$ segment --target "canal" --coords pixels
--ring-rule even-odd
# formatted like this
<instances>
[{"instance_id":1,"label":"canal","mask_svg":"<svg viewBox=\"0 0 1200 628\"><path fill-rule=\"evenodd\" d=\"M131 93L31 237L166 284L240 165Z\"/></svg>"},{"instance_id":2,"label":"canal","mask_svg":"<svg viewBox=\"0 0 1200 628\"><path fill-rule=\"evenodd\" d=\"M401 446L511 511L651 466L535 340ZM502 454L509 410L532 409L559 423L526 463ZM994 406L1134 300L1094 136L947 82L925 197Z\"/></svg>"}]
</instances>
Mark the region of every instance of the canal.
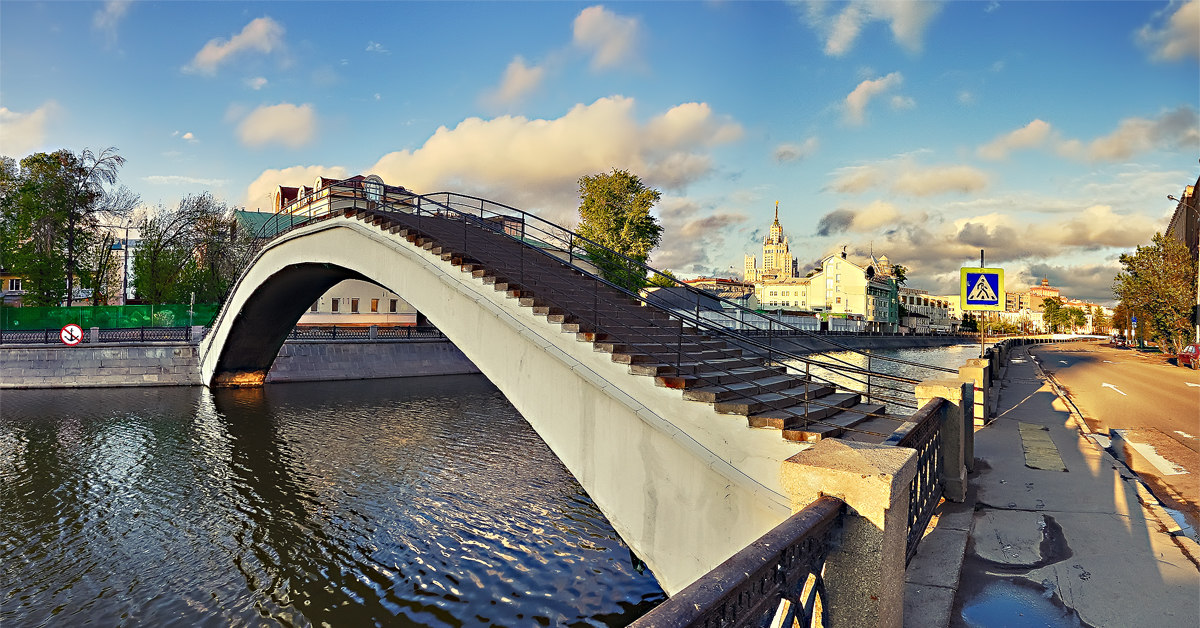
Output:
<instances>
[{"instance_id":1,"label":"canal","mask_svg":"<svg viewBox=\"0 0 1200 628\"><path fill-rule=\"evenodd\" d=\"M630 552L581 487L503 396L482 375L427 378L276 384L253 390L217 390L189 387L34 390L5 390L0 398L0 622L1 626L116 625L450 626L627 625L665 598L650 572L638 571ZM969 346L876 353L956 367L979 350Z\"/></svg>"}]
</instances>

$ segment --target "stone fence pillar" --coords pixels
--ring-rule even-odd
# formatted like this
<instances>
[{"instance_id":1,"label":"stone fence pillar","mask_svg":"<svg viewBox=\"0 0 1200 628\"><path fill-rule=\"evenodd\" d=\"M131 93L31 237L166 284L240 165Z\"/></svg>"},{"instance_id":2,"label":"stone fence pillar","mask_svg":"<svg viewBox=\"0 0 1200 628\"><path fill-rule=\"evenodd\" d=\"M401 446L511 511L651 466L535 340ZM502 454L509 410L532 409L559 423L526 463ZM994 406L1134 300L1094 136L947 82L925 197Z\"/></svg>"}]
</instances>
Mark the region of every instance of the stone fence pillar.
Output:
<instances>
[{"instance_id":1,"label":"stone fence pillar","mask_svg":"<svg viewBox=\"0 0 1200 628\"><path fill-rule=\"evenodd\" d=\"M88 331L88 338L87 343L92 344L96 344L100 342L100 327L91 327Z\"/></svg>"},{"instance_id":2,"label":"stone fence pillar","mask_svg":"<svg viewBox=\"0 0 1200 628\"><path fill-rule=\"evenodd\" d=\"M910 484L916 472L916 453L912 449L824 438L811 447L791 457L781 465L782 483L792 502L793 511L798 511L822 496L834 496L846 502L849 511L844 522L841 545L827 556L824 574L827 607L833 628L850 627L900 628L903 623L905 565Z\"/></svg>"},{"instance_id":3,"label":"stone fence pillar","mask_svg":"<svg viewBox=\"0 0 1200 628\"><path fill-rule=\"evenodd\" d=\"M973 384L952 379L925 380L916 386L915 393L919 408L937 398L946 399L941 415L940 433L943 468L942 479L946 498L955 502L964 502L967 490L967 471L973 468L973 433Z\"/></svg>"},{"instance_id":4,"label":"stone fence pillar","mask_svg":"<svg viewBox=\"0 0 1200 628\"><path fill-rule=\"evenodd\" d=\"M959 381L973 383L974 410L973 415L975 426L983 426L989 421L990 417L988 405L990 386L990 361L986 359L969 359L965 366L959 368Z\"/></svg>"},{"instance_id":5,"label":"stone fence pillar","mask_svg":"<svg viewBox=\"0 0 1200 628\"><path fill-rule=\"evenodd\" d=\"M371 325L368 330L368 337L373 340L378 338L379 325Z\"/></svg>"}]
</instances>

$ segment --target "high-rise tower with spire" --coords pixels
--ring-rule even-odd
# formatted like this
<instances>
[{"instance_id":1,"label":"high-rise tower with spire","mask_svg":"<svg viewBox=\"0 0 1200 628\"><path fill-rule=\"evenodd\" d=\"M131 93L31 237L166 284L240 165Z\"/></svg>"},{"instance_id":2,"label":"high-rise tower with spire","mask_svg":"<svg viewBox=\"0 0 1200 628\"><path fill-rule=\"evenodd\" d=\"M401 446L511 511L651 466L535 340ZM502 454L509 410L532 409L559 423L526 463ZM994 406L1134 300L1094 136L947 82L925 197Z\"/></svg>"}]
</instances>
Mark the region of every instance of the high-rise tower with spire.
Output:
<instances>
[{"instance_id":1,"label":"high-rise tower with spire","mask_svg":"<svg viewBox=\"0 0 1200 628\"><path fill-rule=\"evenodd\" d=\"M775 208L775 217L768 234L763 243L763 265L759 269L755 255L746 255L744 267L744 281L755 282L793 278L798 277L798 266L796 260L790 255L788 240L780 223L778 215L779 204L777 200Z\"/></svg>"}]
</instances>

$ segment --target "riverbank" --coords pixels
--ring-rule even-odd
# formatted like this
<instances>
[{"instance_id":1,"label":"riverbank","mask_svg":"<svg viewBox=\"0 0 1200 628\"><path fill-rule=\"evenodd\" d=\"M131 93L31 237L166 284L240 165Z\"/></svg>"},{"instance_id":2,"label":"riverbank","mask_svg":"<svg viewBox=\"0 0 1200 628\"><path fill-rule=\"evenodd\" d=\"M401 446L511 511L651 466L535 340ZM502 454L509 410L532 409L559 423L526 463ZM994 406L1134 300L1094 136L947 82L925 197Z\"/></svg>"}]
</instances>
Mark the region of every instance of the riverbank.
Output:
<instances>
[{"instance_id":1,"label":"riverbank","mask_svg":"<svg viewBox=\"0 0 1200 628\"><path fill-rule=\"evenodd\" d=\"M197 344L168 341L164 343L116 343L100 345L20 345L0 347L0 389L117 387L130 386L199 386L201 382ZM285 342L268 377L267 382L292 382L467 374L480 372L459 349L445 339L375 339L324 341L301 340Z\"/></svg>"}]
</instances>

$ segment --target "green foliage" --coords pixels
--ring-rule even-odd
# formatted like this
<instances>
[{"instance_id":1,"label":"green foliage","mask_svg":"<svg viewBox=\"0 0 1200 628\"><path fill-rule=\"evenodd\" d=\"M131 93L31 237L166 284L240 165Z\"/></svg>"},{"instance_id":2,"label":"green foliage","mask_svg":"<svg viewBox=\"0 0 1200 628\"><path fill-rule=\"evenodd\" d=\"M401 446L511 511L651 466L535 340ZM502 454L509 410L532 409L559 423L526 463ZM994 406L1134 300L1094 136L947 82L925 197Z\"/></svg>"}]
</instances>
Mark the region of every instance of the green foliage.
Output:
<instances>
[{"instance_id":1,"label":"green foliage","mask_svg":"<svg viewBox=\"0 0 1200 628\"><path fill-rule=\"evenodd\" d=\"M1184 245L1175 239L1156 233L1150 245L1137 247L1136 253L1120 255L1120 262L1124 268L1114 279L1114 291L1129 311L1138 318L1139 336L1143 329L1165 351L1180 352L1192 336L1191 311L1196 302L1196 288L1197 266Z\"/></svg>"},{"instance_id":2,"label":"green foliage","mask_svg":"<svg viewBox=\"0 0 1200 628\"><path fill-rule=\"evenodd\" d=\"M960 326L960 331L965 332L978 332L979 328L977 319L975 315L971 313L966 313L963 318L962 322Z\"/></svg>"},{"instance_id":3,"label":"green foliage","mask_svg":"<svg viewBox=\"0 0 1200 628\"><path fill-rule=\"evenodd\" d=\"M239 232L230 207L206 193L186 196L172 211L160 207L155 214L144 217L139 224L142 239L133 262L134 286L139 298L153 303L188 302L193 292L198 302L219 302L225 298L241 270L242 254L250 244L249 237Z\"/></svg>"},{"instance_id":4,"label":"green foliage","mask_svg":"<svg viewBox=\"0 0 1200 628\"><path fill-rule=\"evenodd\" d=\"M678 287L682 282L669 270L664 270L657 273L652 273L645 285L652 287Z\"/></svg>"},{"instance_id":5,"label":"green foliage","mask_svg":"<svg viewBox=\"0 0 1200 628\"><path fill-rule=\"evenodd\" d=\"M901 286L905 284L907 280L907 273L909 269L902 265L897 264L892 266L891 274L897 285Z\"/></svg>"},{"instance_id":6,"label":"green foliage","mask_svg":"<svg viewBox=\"0 0 1200 628\"><path fill-rule=\"evenodd\" d=\"M86 278L84 284L101 285L110 260L106 256L88 254L104 244L100 228L101 218L107 221L120 220L137 202L137 197L124 188L114 189L118 171L125 161L111 147L96 154L87 149L77 154L64 149L51 153L36 153L21 160L19 168L13 160L6 158L0 166L0 251L0 265L22 277L26 294L24 302L34 305L58 304L74 293L76 278ZM84 260L97 263L94 270L82 266Z\"/></svg>"},{"instance_id":7,"label":"green foliage","mask_svg":"<svg viewBox=\"0 0 1200 628\"><path fill-rule=\"evenodd\" d=\"M7 331L50 329L59 329L67 323L75 323L86 329L91 327L112 328L130 328L148 326L186 326L191 320L194 325L210 325L219 311L219 303L196 303L189 315L189 306L184 304L106 306L38 307L0 307L0 328ZM171 325L163 325L169 321Z\"/></svg>"},{"instance_id":8,"label":"green foliage","mask_svg":"<svg viewBox=\"0 0 1200 628\"><path fill-rule=\"evenodd\" d=\"M579 178L579 191L581 202L579 207L580 221L578 233L599 245L588 244L583 247L591 260L607 280L635 291L643 287L646 281L645 274L640 265L645 263L651 251L660 241L662 228L649 212L662 195L659 191L648 187L636 176L624 170L613 169L610 173L586 176ZM605 249L619 253L633 260L634 265Z\"/></svg>"}]
</instances>

